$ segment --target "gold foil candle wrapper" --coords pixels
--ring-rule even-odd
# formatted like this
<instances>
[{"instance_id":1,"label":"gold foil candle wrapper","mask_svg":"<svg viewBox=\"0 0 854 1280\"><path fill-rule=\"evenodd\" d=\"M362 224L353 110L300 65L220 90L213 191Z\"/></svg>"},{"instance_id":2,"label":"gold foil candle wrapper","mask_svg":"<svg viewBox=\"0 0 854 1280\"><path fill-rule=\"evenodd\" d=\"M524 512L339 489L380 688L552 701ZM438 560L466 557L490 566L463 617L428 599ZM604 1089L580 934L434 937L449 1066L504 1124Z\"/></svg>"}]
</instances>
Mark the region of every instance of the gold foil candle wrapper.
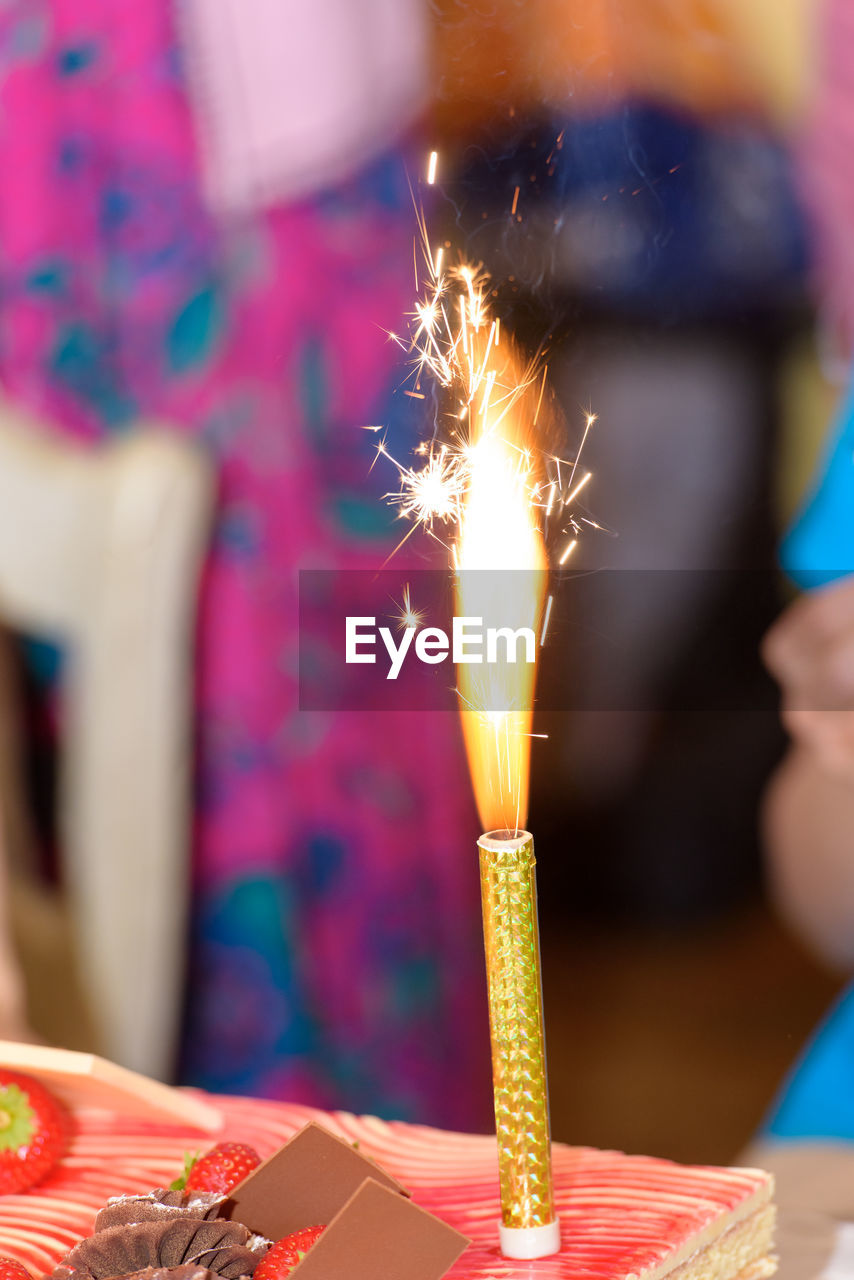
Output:
<instances>
[{"instance_id":1,"label":"gold foil candle wrapper","mask_svg":"<svg viewBox=\"0 0 854 1280\"><path fill-rule=\"evenodd\" d=\"M526 1231L556 1223L551 1168L551 1152L533 838L526 832L493 831L478 840L489 1002L503 1228Z\"/></svg>"}]
</instances>

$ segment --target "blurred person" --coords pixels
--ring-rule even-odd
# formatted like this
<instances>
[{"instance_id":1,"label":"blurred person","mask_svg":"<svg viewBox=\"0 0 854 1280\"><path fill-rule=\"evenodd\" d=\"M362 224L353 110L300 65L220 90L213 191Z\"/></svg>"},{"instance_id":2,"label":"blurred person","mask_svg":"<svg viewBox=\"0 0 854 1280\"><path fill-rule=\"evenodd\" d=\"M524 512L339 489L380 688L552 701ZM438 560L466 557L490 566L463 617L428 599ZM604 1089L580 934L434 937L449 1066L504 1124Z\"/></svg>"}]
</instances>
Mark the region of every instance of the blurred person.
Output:
<instances>
[{"instance_id":1,"label":"blurred person","mask_svg":"<svg viewBox=\"0 0 854 1280\"><path fill-rule=\"evenodd\" d=\"M471 804L454 725L445 718L398 715L300 715L297 699L297 568L375 568L391 549L391 517L381 499L389 478L369 473L373 438L359 426L382 422L398 455L406 455L414 425L411 401L393 397L402 371L382 331L397 327L411 297L413 216L403 159L423 97L423 33L416 4L278 3L185 5L186 45L179 42L171 0L105 7L90 0L14 0L0 12L0 281L0 373L7 395L58 430L94 444L146 417L193 436L215 461L219 480L218 512L198 610L196 802L192 868L194 898L181 1081L217 1090L274 1096L463 1128L480 1126L490 1096ZM192 107L187 67L198 75ZM385 91L397 67L397 97Z\"/></svg>"},{"instance_id":2,"label":"blurred person","mask_svg":"<svg viewBox=\"0 0 854 1280\"><path fill-rule=\"evenodd\" d=\"M809 589L786 610L764 641L764 658L781 685L783 719L793 743L766 796L764 823L771 887L783 913L812 949L833 966L849 974L854 970L854 864L851 833L854 828L854 577L854 391L848 389L814 486L782 549L782 565L799 586ZM854 258L851 235L854 224L854 175L849 144L854 122L854 14L844 0L830 0L822 6L818 92L800 148L804 196L810 206L817 235L820 318L828 369L835 375L850 364L854 341ZM772 1136L854 1139L854 1096L850 1087L854 1063L854 988L849 988L806 1048L775 1104L767 1126Z\"/></svg>"},{"instance_id":3,"label":"blurred person","mask_svg":"<svg viewBox=\"0 0 854 1280\"><path fill-rule=\"evenodd\" d=\"M763 648L765 660L781 685L783 721L791 736L792 746L769 786L764 805L764 831L772 893L783 916L814 952L832 967L848 974L854 973L854 859L851 852L854 827L854 579L836 577L854 571L852 444L854 415L849 404L840 441L822 485L793 536L803 553L805 541L825 542L825 569L814 576L823 581L791 604L766 637ZM854 1140L854 1102L849 1085L854 1064L854 988L850 988L811 1041L776 1104L769 1122L770 1134L781 1137L827 1137ZM805 586L811 585L801 559L791 569ZM849 510L841 512L833 499L849 489Z\"/></svg>"}]
</instances>

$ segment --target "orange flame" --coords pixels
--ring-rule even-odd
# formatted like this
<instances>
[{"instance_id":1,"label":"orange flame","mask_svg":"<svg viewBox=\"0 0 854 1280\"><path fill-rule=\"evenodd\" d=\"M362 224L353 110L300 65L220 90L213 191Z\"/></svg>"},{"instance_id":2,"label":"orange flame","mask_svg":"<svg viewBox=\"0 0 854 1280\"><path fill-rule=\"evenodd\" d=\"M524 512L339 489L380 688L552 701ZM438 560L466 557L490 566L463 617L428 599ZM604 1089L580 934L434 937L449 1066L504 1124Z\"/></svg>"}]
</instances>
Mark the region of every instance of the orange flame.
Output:
<instances>
[{"instance_id":1,"label":"orange flame","mask_svg":"<svg viewBox=\"0 0 854 1280\"><path fill-rule=\"evenodd\" d=\"M507 342L497 347L483 328L469 336L467 362L477 389L469 404L467 483L454 550L457 616L481 618L483 627L529 628L539 638L547 583L547 557L541 525L542 507L534 500L542 487L542 447L533 440L541 399L538 381ZM499 828L518 832L527 821L530 751L536 666L524 660L524 646L519 645L514 662L504 645L497 650L501 661L457 665L463 733L479 817L484 831Z\"/></svg>"}]
</instances>

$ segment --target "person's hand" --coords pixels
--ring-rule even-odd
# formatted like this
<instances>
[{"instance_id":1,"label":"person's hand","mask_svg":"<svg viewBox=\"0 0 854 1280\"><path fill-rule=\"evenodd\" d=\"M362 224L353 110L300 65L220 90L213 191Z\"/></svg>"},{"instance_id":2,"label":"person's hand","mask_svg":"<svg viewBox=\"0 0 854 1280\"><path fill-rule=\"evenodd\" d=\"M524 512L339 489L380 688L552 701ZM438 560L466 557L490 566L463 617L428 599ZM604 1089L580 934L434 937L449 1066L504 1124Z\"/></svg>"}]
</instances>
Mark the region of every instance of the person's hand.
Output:
<instances>
[{"instance_id":1,"label":"person's hand","mask_svg":"<svg viewBox=\"0 0 854 1280\"><path fill-rule=\"evenodd\" d=\"M835 775L854 782L854 577L801 596L786 610L765 636L762 647L764 662L782 686L782 721L797 743L809 750L821 766Z\"/></svg>"}]
</instances>

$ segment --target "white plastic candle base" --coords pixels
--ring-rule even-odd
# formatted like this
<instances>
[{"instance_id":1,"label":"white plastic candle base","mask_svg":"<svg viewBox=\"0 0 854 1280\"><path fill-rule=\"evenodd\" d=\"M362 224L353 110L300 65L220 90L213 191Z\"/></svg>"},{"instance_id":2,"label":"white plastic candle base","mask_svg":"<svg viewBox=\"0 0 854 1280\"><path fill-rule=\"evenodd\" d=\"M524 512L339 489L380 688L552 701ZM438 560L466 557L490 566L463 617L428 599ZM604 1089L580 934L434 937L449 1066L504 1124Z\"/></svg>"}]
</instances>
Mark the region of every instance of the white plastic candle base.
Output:
<instances>
[{"instance_id":1,"label":"white plastic candle base","mask_svg":"<svg viewBox=\"0 0 854 1280\"><path fill-rule=\"evenodd\" d=\"M552 1222L544 1225L526 1228L511 1228L499 1223L499 1233L501 1252L505 1257L521 1260L530 1260L557 1254L560 1249L560 1221L556 1219Z\"/></svg>"}]
</instances>

